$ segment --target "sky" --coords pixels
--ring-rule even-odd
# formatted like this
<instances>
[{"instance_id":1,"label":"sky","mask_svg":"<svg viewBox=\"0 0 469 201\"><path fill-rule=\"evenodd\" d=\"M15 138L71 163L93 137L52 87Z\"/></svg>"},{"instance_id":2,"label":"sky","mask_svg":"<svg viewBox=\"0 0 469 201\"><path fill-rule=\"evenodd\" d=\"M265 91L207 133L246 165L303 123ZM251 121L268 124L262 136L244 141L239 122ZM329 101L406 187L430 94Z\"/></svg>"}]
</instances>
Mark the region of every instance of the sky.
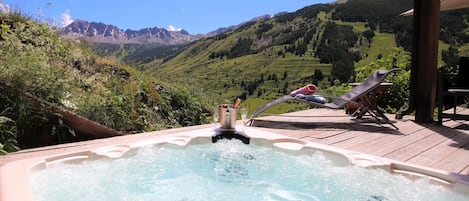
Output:
<instances>
[{"instance_id":1,"label":"sky","mask_svg":"<svg viewBox=\"0 0 469 201\"><path fill-rule=\"evenodd\" d=\"M0 0L0 11L15 9L20 10L22 13L37 19L49 22L59 27L65 26L77 19L114 25L122 29L129 29L138 30L144 28L155 27L165 28L169 30L177 30L182 28L192 34L204 34L222 27L226 27L238 24L259 16L267 14L274 14L285 11L288 12L293 12L306 6L321 3L328 3L334 0L234 0L226 1L204 0L167 0L163 1L153 0L40 0Z\"/></svg>"}]
</instances>

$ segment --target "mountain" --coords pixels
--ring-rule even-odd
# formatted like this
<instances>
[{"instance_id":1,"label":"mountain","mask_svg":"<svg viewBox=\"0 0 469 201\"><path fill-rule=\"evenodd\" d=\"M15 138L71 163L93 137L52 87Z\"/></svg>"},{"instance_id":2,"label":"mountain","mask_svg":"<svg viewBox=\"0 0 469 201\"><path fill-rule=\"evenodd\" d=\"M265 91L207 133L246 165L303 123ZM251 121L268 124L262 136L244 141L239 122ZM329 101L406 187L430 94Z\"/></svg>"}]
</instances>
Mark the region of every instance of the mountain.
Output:
<instances>
[{"instance_id":1,"label":"mountain","mask_svg":"<svg viewBox=\"0 0 469 201\"><path fill-rule=\"evenodd\" d=\"M169 45L189 43L202 37L201 35L190 35L186 30L174 31L169 31L163 28L154 27L152 28L146 28L138 30L133 30L129 29L125 30L119 28L113 25L110 25L98 22L90 22L82 20L75 20L75 21L62 29L62 35L73 38L83 38L90 42L120 44L142 44L147 43Z\"/></svg>"},{"instance_id":2,"label":"mountain","mask_svg":"<svg viewBox=\"0 0 469 201\"><path fill-rule=\"evenodd\" d=\"M103 23L91 22L76 19L73 23L62 29L62 35L74 38L83 38L88 41L93 49L99 56L110 57L135 65L151 62L154 60L167 60L177 54L192 42L199 39L216 36L226 32L236 30L243 25L262 20L266 20L281 15L286 14L286 11L271 15L262 15L236 25L220 28L205 34L190 35L187 31L183 30L174 32L164 29L155 27L151 28L142 29L138 31L132 30L128 30L124 31L113 25L107 25Z\"/></svg>"},{"instance_id":3,"label":"mountain","mask_svg":"<svg viewBox=\"0 0 469 201\"><path fill-rule=\"evenodd\" d=\"M215 102L221 103L239 96L243 103L255 108L275 97L279 97L307 83L314 83L323 91L332 86L358 81L369 68L375 68L379 62L379 68L388 65L396 66L411 65L406 60L411 48L412 34L412 17L400 17L400 13L413 8L412 1L404 0L349 0L326 4L317 4L305 7L294 12L284 13L273 16L262 16L256 20L252 20L219 30L211 36L206 36L183 46L159 48L145 46L129 46L123 45L115 46L101 45L95 49L102 54L116 58L157 77L160 81L178 85L183 84L202 91ZM469 54L469 9L460 10L442 13L441 51L440 66L448 65L450 59ZM291 108L283 107L280 112L289 112Z\"/></svg>"},{"instance_id":4,"label":"mountain","mask_svg":"<svg viewBox=\"0 0 469 201\"><path fill-rule=\"evenodd\" d=\"M172 45L186 44L205 37L209 37L221 34L228 31L234 30L248 23L256 21L268 19L276 16L285 14L285 12L281 12L273 15L262 15L236 25L220 28L205 34L200 34L192 35L183 29L179 31L169 31L163 28L156 27L137 30L133 30L129 29L125 30L121 29L114 25L110 25L99 22L90 22L78 19L62 29L62 35L67 37L76 38L82 38L89 42L96 43L121 44L149 44Z\"/></svg>"},{"instance_id":5,"label":"mountain","mask_svg":"<svg viewBox=\"0 0 469 201\"><path fill-rule=\"evenodd\" d=\"M287 14L287 12L279 12L279 13L271 15L266 14L261 16L255 17L247 21L241 23L237 25L233 25L233 26L219 28L206 34L204 35L208 37L209 37L221 34L225 32L235 30L244 25L248 23L253 22L264 20L275 17L281 15Z\"/></svg>"},{"instance_id":6,"label":"mountain","mask_svg":"<svg viewBox=\"0 0 469 201\"><path fill-rule=\"evenodd\" d=\"M293 12L246 23L217 35L198 40L190 44L173 56L138 65L139 69L143 69L155 75L160 79L172 83L183 83L201 90L219 103L238 97L243 100L243 104L253 109L308 83L314 83L319 87L322 93L327 92L328 87L357 81L372 68L391 68L397 66L404 68L410 64L406 59L410 53L412 34L412 17L401 17L399 14L413 7L411 0L349 0L331 4L319 4L308 6ZM442 13L442 30L441 39L442 55L450 47L456 51L446 53L448 58L460 55L469 55L469 33L468 29L469 9ZM291 108L283 106L274 112L289 112ZM443 57L440 61L442 66L449 61Z\"/></svg>"}]
</instances>

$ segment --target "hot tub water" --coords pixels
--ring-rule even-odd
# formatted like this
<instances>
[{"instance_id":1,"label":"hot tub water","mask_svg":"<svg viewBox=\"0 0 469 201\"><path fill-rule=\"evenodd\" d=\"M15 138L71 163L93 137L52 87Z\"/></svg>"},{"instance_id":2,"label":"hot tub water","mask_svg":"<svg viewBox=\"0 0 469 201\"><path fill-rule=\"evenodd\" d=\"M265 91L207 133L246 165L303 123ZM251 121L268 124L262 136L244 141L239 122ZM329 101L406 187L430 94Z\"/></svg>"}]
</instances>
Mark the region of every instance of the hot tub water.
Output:
<instances>
[{"instance_id":1,"label":"hot tub water","mask_svg":"<svg viewBox=\"0 0 469 201\"><path fill-rule=\"evenodd\" d=\"M32 185L35 200L45 200L49 201L60 200L366 200L374 201L409 200L467 200L467 198L439 186L430 184L428 179L411 180L405 177L391 174L383 170L362 168L353 165L339 166L318 151L313 154L300 153L294 154L269 147L244 144L237 140L222 140L214 144L191 145L182 147L170 145L147 146L139 149L134 155L115 159L87 160L77 164L58 164L33 174Z\"/></svg>"}]
</instances>

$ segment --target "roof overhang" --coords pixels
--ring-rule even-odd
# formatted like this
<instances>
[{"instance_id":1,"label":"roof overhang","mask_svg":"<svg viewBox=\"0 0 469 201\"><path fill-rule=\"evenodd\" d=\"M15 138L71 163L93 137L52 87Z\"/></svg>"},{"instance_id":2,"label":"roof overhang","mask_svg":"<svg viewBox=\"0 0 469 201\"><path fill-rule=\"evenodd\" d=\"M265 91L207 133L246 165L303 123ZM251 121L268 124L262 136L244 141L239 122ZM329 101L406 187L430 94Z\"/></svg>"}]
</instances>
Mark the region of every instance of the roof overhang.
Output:
<instances>
[{"instance_id":1,"label":"roof overhang","mask_svg":"<svg viewBox=\"0 0 469 201\"><path fill-rule=\"evenodd\" d=\"M440 10L443 11L458 9L465 8L469 7L469 0L440 0ZM402 16L409 16L413 15L414 10L412 9L410 10L409 10L400 14Z\"/></svg>"}]
</instances>

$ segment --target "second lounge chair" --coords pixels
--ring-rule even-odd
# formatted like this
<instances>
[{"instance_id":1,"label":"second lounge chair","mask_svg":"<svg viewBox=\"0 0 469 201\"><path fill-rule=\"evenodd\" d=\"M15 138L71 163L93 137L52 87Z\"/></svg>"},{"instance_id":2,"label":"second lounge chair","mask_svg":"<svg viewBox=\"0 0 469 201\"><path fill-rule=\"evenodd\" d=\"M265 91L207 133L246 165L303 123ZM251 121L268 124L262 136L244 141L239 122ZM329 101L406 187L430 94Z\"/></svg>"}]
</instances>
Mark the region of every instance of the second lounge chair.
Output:
<instances>
[{"instance_id":1,"label":"second lounge chair","mask_svg":"<svg viewBox=\"0 0 469 201\"><path fill-rule=\"evenodd\" d=\"M326 108L335 109L341 109L345 108L347 104L355 104L358 108L352 116L354 116L358 118L362 118L365 114L368 114L374 118L378 124L386 123L389 124L395 128L398 129L384 114L376 105L376 104L368 99L368 94L381 85L381 84L390 73L395 72L401 70L397 68L389 70L377 70L369 77L359 85L351 89L341 96L339 97L330 97L334 101L327 103L320 103L300 98L295 97L290 95L286 95L271 102L261 107L254 112L251 117L247 122L251 125L256 117L264 111L269 108L275 105L286 101L293 100L304 102L312 106L322 107ZM361 104L357 103L357 101L361 101Z\"/></svg>"}]
</instances>

